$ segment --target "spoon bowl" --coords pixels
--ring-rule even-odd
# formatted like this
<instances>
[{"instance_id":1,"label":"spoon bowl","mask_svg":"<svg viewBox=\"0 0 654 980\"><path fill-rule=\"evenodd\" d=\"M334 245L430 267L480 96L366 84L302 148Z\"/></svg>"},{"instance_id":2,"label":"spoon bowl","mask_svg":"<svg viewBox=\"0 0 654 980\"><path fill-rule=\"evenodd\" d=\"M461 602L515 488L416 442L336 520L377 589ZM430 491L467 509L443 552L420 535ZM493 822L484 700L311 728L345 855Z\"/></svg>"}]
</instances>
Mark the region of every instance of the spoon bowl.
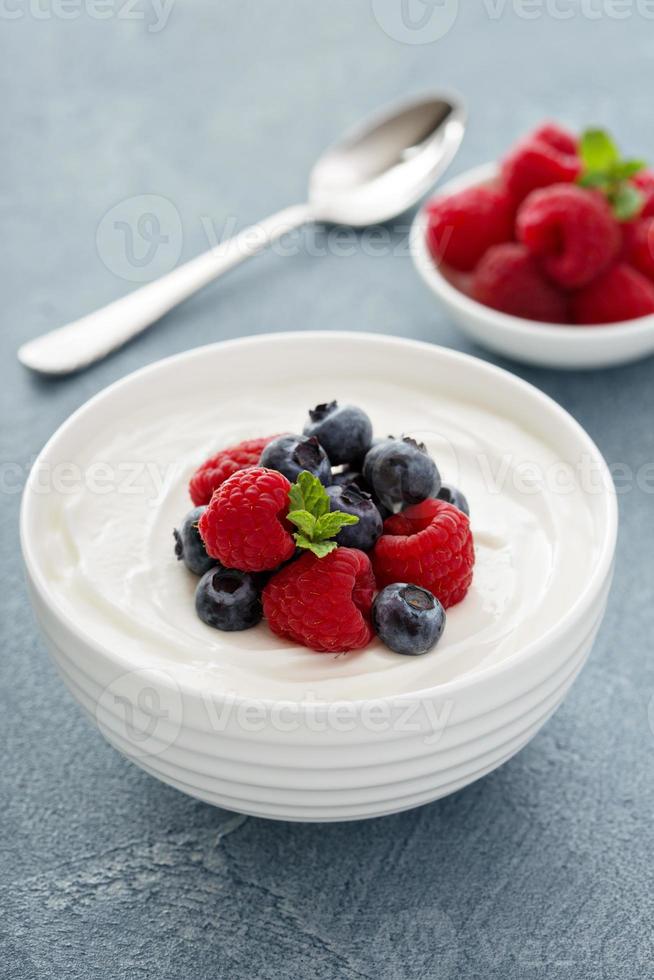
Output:
<instances>
[{"instance_id":1,"label":"spoon bowl","mask_svg":"<svg viewBox=\"0 0 654 980\"><path fill-rule=\"evenodd\" d=\"M347 132L343 138L325 151L311 171L309 183L309 202L322 220L359 227L386 221L413 206L430 188L454 157L462 140L465 128L465 113L462 103L456 99L429 95L390 108Z\"/></svg>"}]
</instances>

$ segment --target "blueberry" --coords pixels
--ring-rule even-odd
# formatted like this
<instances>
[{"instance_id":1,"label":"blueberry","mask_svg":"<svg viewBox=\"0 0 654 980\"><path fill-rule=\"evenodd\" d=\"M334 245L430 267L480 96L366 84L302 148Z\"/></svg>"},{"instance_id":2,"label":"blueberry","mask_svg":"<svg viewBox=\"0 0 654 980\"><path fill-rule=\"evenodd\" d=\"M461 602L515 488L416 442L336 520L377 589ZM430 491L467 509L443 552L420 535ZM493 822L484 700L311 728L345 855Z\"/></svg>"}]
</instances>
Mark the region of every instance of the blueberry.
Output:
<instances>
[{"instance_id":1,"label":"blueberry","mask_svg":"<svg viewBox=\"0 0 654 980\"><path fill-rule=\"evenodd\" d=\"M284 435L269 443L263 451L260 460L260 465L281 472L294 484L299 473L306 470L313 474L325 485L331 485L331 469L330 462L324 449L315 437L306 438L295 435Z\"/></svg>"},{"instance_id":2,"label":"blueberry","mask_svg":"<svg viewBox=\"0 0 654 980\"><path fill-rule=\"evenodd\" d=\"M175 554L178 560L183 560L187 568L196 575L202 575L218 563L208 555L198 529L198 523L207 506L202 506L193 509L185 517L179 529L174 529L173 533L175 541Z\"/></svg>"},{"instance_id":3,"label":"blueberry","mask_svg":"<svg viewBox=\"0 0 654 980\"><path fill-rule=\"evenodd\" d=\"M195 606L198 617L209 626L225 631L237 631L247 629L257 624L262 618L262 605L257 577L251 574L235 570L220 569L210 570L200 579L195 592Z\"/></svg>"},{"instance_id":4,"label":"blueberry","mask_svg":"<svg viewBox=\"0 0 654 980\"><path fill-rule=\"evenodd\" d=\"M361 466L346 466L341 467L340 471L332 473L332 486L336 485L345 486L350 484L354 484L361 490L371 494L371 488L365 479L361 470Z\"/></svg>"},{"instance_id":5,"label":"blueberry","mask_svg":"<svg viewBox=\"0 0 654 980\"><path fill-rule=\"evenodd\" d=\"M337 400L332 402L319 404L309 412L309 420L305 425L303 431L305 435L316 436L325 450L332 464L353 463L361 460L371 446L372 440L372 424L367 414L358 407L350 405L339 406Z\"/></svg>"},{"instance_id":6,"label":"blueberry","mask_svg":"<svg viewBox=\"0 0 654 980\"><path fill-rule=\"evenodd\" d=\"M374 627L381 640L392 650L400 654L416 656L426 653L437 643L443 632L446 621L445 611L437 598L429 591L420 587L405 583L397 583L386 586L377 596L372 606L372 618Z\"/></svg>"},{"instance_id":7,"label":"blueberry","mask_svg":"<svg viewBox=\"0 0 654 980\"><path fill-rule=\"evenodd\" d=\"M353 484L360 490L370 495L372 501L381 515L382 521L391 514L390 510L382 505L359 470L346 465L341 472L332 474L332 486L345 486Z\"/></svg>"},{"instance_id":8,"label":"blueberry","mask_svg":"<svg viewBox=\"0 0 654 980\"><path fill-rule=\"evenodd\" d=\"M363 551L369 551L373 546L382 533L382 518L370 495L353 483L345 486L332 486L327 488L327 493L330 499L330 509L359 517L359 523L341 528L336 537L338 544L347 547L359 549Z\"/></svg>"},{"instance_id":9,"label":"blueberry","mask_svg":"<svg viewBox=\"0 0 654 980\"><path fill-rule=\"evenodd\" d=\"M346 486L350 484L355 484L361 489L367 491L367 485L362 474L356 469L346 466L340 472L332 473L332 486Z\"/></svg>"},{"instance_id":10,"label":"blueberry","mask_svg":"<svg viewBox=\"0 0 654 980\"><path fill-rule=\"evenodd\" d=\"M375 444L366 455L363 467L363 476L370 486L374 495L382 506L392 512L396 512L408 506L437 495L441 485L440 476L436 466L423 444L405 436L401 439L388 439Z\"/></svg>"},{"instance_id":11,"label":"blueberry","mask_svg":"<svg viewBox=\"0 0 654 980\"><path fill-rule=\"evenodd\" d=\"M437 496L438 498L451 504L468 516L470 514L468 502L462 492L452 485L442 484Z\"/></svg>"}]
</instances>

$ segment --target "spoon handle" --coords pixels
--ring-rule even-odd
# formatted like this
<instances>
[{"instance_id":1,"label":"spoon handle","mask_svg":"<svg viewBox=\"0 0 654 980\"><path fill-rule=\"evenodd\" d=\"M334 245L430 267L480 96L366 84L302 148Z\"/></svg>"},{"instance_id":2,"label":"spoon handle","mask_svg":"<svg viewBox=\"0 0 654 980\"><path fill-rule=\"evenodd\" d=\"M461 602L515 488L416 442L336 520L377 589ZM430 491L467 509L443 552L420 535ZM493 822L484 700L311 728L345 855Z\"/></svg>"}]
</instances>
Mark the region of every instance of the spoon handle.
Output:
<instances>
[{"instance_id":1,"label":"spoon handle","mask_svg":"<svg viewBox=\"0 0 654 980\"><path fill-rule=\"evenodd\" d=\"M182 265L167 274L94 312L26 343L18 351L18 358L27 367L44 374L65 374L84 368L105 356L142 331L188 297L246 259L257 254L284 234L313 219L314 213L309 203L286 208Z\"/></svg>"}]
</instances>

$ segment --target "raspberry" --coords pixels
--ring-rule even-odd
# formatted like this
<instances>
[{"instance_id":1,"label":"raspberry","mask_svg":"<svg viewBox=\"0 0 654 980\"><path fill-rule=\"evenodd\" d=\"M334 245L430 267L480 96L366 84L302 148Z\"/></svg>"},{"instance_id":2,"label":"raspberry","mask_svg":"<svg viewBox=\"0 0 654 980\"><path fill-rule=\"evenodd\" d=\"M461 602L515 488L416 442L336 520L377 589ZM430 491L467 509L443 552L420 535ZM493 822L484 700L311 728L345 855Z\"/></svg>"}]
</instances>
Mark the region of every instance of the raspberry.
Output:
<instances>
[{"instance_id":1,"label":"raspberry","mask_svg":"<svg viewBox=\"0 0 654 980\"><path fill-rule=\"evenodd\" d=\"M439 499L428 499L386 519L382 536L376 543L372 556L373 568L379 589L394 582L405 582L425 588L432 592L446 608L459 602L465 597L472 579L474 560L474 547L468 516L452 505Z\"/></svg>"},{"instance_id":2,"label":"raspberry","mask_svg":"<svg viewBox=\"0 0 654 980\"><path fill-rule=\"evenodd\" d=\"M546 122L533 131L528 138L532 141L543 142L554 148L561 153L568 155L575 155L578 151L578 141L576 137L562 127L555 123Z\"/></svg>"},{"instance_id":3,"label":"raspberry","mask_svg":"<svg viewBox=\"0 0 654 980\"><path fill-rule=\"evenodd\" d=\"M490 248L475 270L472 283L472 295L479 302L508 314L534 320L556 323L568 322L567 297L553 284L545 278L534 259L523 245L508 243Z\"/></svg>"},{"instance_id":4,"label":"raspberry","mask_svg":"<svg viewBox=\"0 0 654 980\"><path fill-rule=\"evenodd\" d=\"M621 246L617 258L617 262L630 262L630 254L636 238L636 229L641 220L637 218L621 222L621 238L622 236Z\"/></svg>"},{"instance_id":5,"label":"raspberry","mask_svg":"<svg viewBox=\"0 0 654 980\"><path fill-rule=\"evenodd\" d=\"M624 260L648 278L654 281L654 217L646 217L630 223L630 228L624 233L625 243Z\"/></svg>"},{"instance_id":6,"label":"raspberry","mask_svg":"<svg viewBox=\"0 0 654 980\"><path fill-rule=\"evenodd\" d=\"M468 189L436 200L428 205L427 245L436 264L443 262L460 271L471 270L486 250L492 245L510 240L513 233L513 207L505 191L500 186L481 186Z\"/></svg>"},{"instance_id":7,"label":"raspberry","mask_svg":"<svg viewBox=\"0 0 654 980\"><path fill-rule=\"evenodd\" d=\"M603 275L572 296L571 307L573 322L580 324L593 324L610 323L628 320L654 313L654 284L637 271L624 264L616 264Z\"/></svg>"},{"instance_id":8,"label":"raspberry","mask_svg":"<svg viewBox=\"0 0 654 980\"><path fill-rule=\"evenodd\" d=\"M621 235L619 227L604 196L597 192L565 184L557 184L531 193L519 208L516 221L517 238L535 255L539 257L542 267L548 276L564 288L577 288L586 285L606 268L617 255L621 246Z\"/></svg>"},{"instance_id":9,"label":"raspberry","mask_svg":"<svg viewBox=\"0 0 654 980\"><path fill-rule=\"evenodd\" d=\"M289 506L288 493L291 485L283 474L259 466L233 473L214 493L206 510L199 521L199 529L208 554L219 561L226 567L248 572L255 572L273 569L294 555L295 543L285 519Z\"/></svg>"},{"instance_id":10,"label":"raspberry","mask_svg":"<svg viewBox=\"0 0 654 980\"><path fill-rule=\"evenodd\" d=\"M205 461L194 473L189 484L189 490L192 501L197 506L208 505L214 491L232 474L247 467L256 466L259 462L262 450L277 436L270 436L263 438L248 440L222 450Z\"/></svg>"},{"instance_id":11,"label":"raspberry","mask_svg":"<svg viewBox=\"0 0 654 980\"><path fill-rule=\"evenodd\" d=\"M648 170L643 170L636 173L631 179L633 184L643 193L644 199L644 203L640 212L640 217L650 217L654 216L654 171Z\"/></svg>"},{"instance_id":12,"label":"raspberry","mask_svg":"<svg viewBox=\"0 0 654 980\"><path fill-rule=\"evenodd\" d=\"M320 652L341 652L365 647L372 639L373 631L370 622L370 613L375 591L375 582L369 558L361 551L345 547L339 547L321 559L308 552L275 574L264 588L263 595L264 614L273 632L281 636Z\"/></svg>"},{"instance_id":13,"label":"raspberry","mask_svg":"<svg viewBox=\"0 0 654 980\"><path fill-rule=\"evenodd\" d=\"M557 183L572 182L581 174L582 164L576 153L563 152L552 143L552 131L548 130L548 141L542 137L530 137L517 144L504 160L501 166L501 173L506 186L516 203L521 202L531 191Z\"/></svg>"}]
</instances>

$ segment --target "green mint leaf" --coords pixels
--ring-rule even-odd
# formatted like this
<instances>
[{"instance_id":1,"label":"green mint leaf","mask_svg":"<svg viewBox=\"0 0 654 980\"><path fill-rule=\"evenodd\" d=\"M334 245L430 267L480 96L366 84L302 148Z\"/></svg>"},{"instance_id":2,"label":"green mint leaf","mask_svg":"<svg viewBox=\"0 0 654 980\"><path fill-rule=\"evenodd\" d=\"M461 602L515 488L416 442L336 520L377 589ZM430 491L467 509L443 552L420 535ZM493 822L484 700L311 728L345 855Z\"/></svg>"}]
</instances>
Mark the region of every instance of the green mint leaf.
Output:
<instances>
[{"instance_id":1,"label":"green mint leaf","mask_svg":"<svg viewBox=\"0 0 654 980\"><path fill-rule=\"evenodd\" d=\"M290 509L291 512L304 510L304 499L298 484L293 484L290 488L288 493Z\"/></svg>"},{"instance_id":2,"label":"green mint leaf","mask_svg":"<svg viewBox=\"0 0 654 980\"><path fill-rule=\"evenodd\" d=\"M586 170L591 171L607 171L619 162L619 151L610 136L602 129L588 129L582 135L580 143L580 155Z\"/></svg>"},{"instance_id":3,"label":"green mint leaf","mask_svg":"<svg viewBox=\"0 0 654 980\"><path fill-rule=\"evenodd\" d=\"M646 165L645 161L639 160L621 160L612 169L611 175L614 180L618 181L628 179L644 169Z\"/></svg>"},{"instance_id":4,"label":"green mint leaf","mask_svg":"<svg viewBox=\"0 0 654 980\"><path fill-rule=\"evenodd\" d=\"M312 541L302 534L296 533L294 535L296 543L299 548L309 550L315 554L318 558L322 558L337 548L337 544L334 540L324 541Z\"/></svg>"},{"instance_id":5,"label":"green mint leaf","mask_svg":"<svg viewBox=\"0 0 654 980\"><path fill-rule=\"evenodd\" d=\"M318 479L307 471L301 471L296 482L289 490L290 509L287 518L299 530L293 534L296 543L299 548L312 551L319 558L324 557L337 547L337 542L329 539L333 538L344 526L358 523L359 517L338 511L330 512L330 502L328 494Z\"/></svg>"},{"instance_id":6,"label":"green mint leaf","mask_svg":"<svg viewBox=\"0 0 654 980\"><path fill-rule=\"evenodd\" d=\"M359 518L355 516L336 511L325 514L316 519L305 511L296 511L289 513L288 518L300 528L300 532L295 532L294 536L297 546L303 549L310 550L320 558L334 550L337 546L337 541L329 540L336 535L342 527L358 523Z\"/></svg>"},{"instance_id":7,"label":"green mint leaf","mask_svg":"<svg viewBox=\"0 0 654 980\"><path fill-rule=\"evenodd\" d=\"M287 515L287 519L297 527L303 535L306 535L309 539L313 538L316 529L317 519L306 510L290 511Z\"/></svg>"},{"instance_id":8,"label":"green mint leaf","mask_svg":"<svg viewBox=\"0 0 654 980\"><path fill-rule=\"evenodd\" d=\"M339 511L335 511L321 516L316 523L314 537L315 540L322 540L333 537L340 531L342 527L355 524L359 522L359 518L354 515L347 514Z\"/></svg>"},{"instance_id":9,"label":"green mint leaf","mask_svg":"<svg viewBox=\"0 0 654 980\"><path fill-rule=\"evenodd\" d=\"M637 215L643 206L644 198L642 192L635 186L627 182L623 182L618 185L612 196L611 201L614 214L618 221L626 221Z\"/></svg>"},{"instance_id":10,"label":"green mint leaf","mask_svg":"<svg viewBox=\"0 0 654 980\"><path fill-rule=\"evenodd\" d=\"M599 171L587 171L578 178L577 182L580 186L584 187L599 188L603 190L608 190L611 185L611 181L605 172Z\"/></svg>"},{"instance_id":11,"label":"green mint leaf","mask_svg":"<svg viewBox=\"0 0 654 980\"><path fill-rule=\"evenodd\" d=\"M322 558L336 549L338 546L336 542L332 540L316 542L311 544L311 550L318 558Z\"/></svg>"},{"instance_id":12,"label":"green mint leaf","mask_svg":"<svg viewBox=\"0 0 654 980\"><path fill-rule=\"evenodd\" d=\"M644 200L642 192L630 182L631 178L646 166L645 161L634 159L621 160L617 147L611 138L605 131L598 129L589 129L583 133L580 144L580 154L585 168L576 182L582 187L595 188L603 193L610 204L617 220L626 221L637 215L642 208Z\"/></svg>"},{"instance_id":13,"label":"green mint leaf","mask_svg":"<svg viewBox=\"0 0 654 980\"><path fill-rule=\"evenodd\" d=\"M302 471L299 475L296 482L289 490L289 498L291 506L291 511L306 511L311 515L317 518L329 511L329 498L325 489L317 478L307 471Z\"/></svg>"}]
</instances>

